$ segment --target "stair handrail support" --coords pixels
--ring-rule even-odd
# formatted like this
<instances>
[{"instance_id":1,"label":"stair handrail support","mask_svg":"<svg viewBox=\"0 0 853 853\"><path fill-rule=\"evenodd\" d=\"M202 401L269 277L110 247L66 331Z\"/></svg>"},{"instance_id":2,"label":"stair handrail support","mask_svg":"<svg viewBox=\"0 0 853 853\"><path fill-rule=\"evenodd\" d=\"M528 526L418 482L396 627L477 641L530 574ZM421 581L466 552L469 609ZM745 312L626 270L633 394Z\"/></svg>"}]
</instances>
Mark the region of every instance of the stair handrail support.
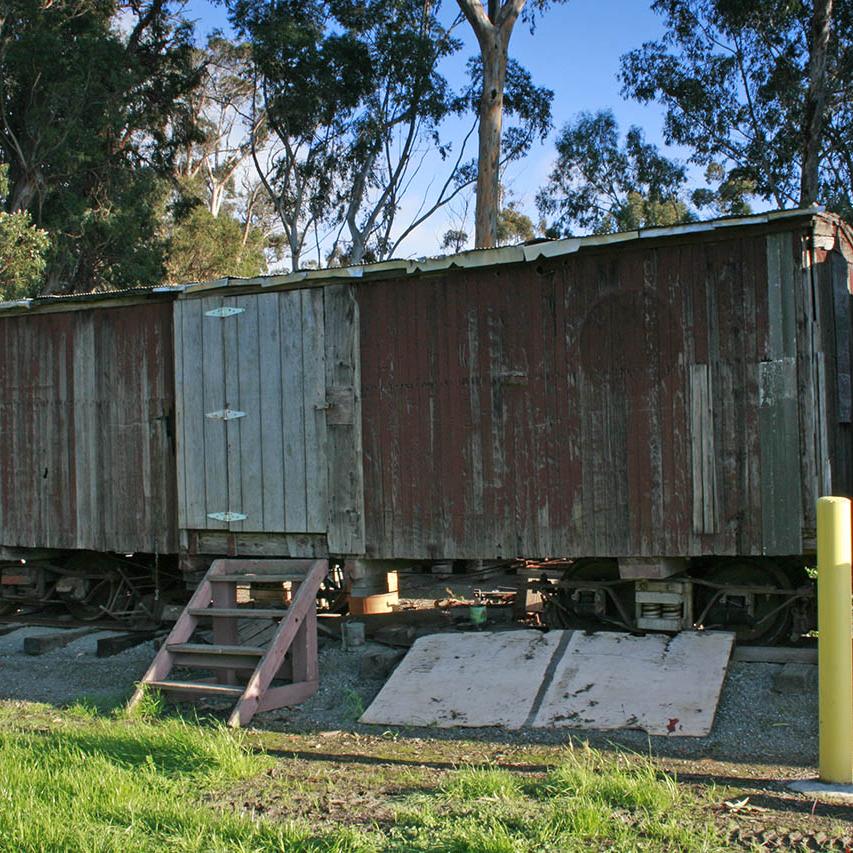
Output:
<instances>
[{"instance_id":1,"label":"stair handrail support","mask_svg":"<svg viewBox=\"0 0 853 853\"><path fill-rule=\"evenodd\" d=\"M211 577L225 573L226 559L217 559L211 565L204 577L194 591L189 601L160 647L151 664L138 683L135 691L128 703L127 709L132 710L139 704L145 694L145 684L159 680L171 670L173 663L173 656L169 649L169 645L188 642L198 624L198 618L190 613L191 608L208 607L212 601L213 593Z\"/></svg>"}]
</instances>

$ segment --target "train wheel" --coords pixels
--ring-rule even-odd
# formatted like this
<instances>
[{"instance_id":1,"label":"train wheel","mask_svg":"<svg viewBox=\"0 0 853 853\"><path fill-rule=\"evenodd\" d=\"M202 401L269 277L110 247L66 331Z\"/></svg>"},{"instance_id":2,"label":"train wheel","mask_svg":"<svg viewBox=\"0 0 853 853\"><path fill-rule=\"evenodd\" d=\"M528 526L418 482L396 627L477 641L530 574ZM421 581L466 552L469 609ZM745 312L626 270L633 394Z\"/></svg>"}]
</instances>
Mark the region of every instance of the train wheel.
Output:
<instances>
[{"instance_id":1,"label":"train wheel","mask_svg":"<svg viewBox=\"0 0 853 853\"><path fill-rule=\"evenodd\" d=\"M105 608L111 607L116 593L117 578L111 574L94 581L85 598L81 600L65 600L65 606L74 618L83 621L95 621L105 616Z\"/></svg>"},{"instance_id":2,"label":"train wheel","mask_svg":"<svg viewBox=\"0 0 853 853\"><path fill-rule=\"evenodd\" d=\"M706 628L713 629L734 630L738 642L772 644L783 641L791 630L791 608L783 606L786 598L779 591L792 589L791 583L785 572L773 561L765 558L728 560L715 563L695 584L695 618Z\"/></svg>"},{"instance_id":3,"label":"train wheel","mask_svg":"<svg viewBox=\"0 0 853 853\"><path fill-rule=\"evenodd\" d=\"M596 627L602 624L619 625L630 629L632 610L632 585L620 583L618 563L615 559L587 558L575 561L565 572L558 586L557 594L547 597L544 603L545 623L554 628L580 627Z\"/></svg>"}]
</instances>

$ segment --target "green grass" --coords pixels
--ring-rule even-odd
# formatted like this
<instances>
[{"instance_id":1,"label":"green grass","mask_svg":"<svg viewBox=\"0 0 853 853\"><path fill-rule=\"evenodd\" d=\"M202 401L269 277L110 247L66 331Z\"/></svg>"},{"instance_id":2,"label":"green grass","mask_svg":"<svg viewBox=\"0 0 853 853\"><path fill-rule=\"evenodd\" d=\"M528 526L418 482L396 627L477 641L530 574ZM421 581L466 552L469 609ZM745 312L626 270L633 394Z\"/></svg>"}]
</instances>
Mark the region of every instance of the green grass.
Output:
<instances>
[{"instance_id":1,"label":"green grass","mask_svg":"<svg viewBox=\"0 0 853 853\"><path fill-rule=\"evenodd\" d=\"M216 723L155 716L157 703L149 702L131 718L82 705L62 711L23 703L0 703L0 851L327 851L476 851L480 853L521 853L525 851L648 850L698 851L724 849L697 795L656 770L649 760L627 756L606 757L590 749L564 750L557 768L524 773L494 766L467 766L449 769L390 763L338 764L319 754L316 760L277 757L250 749L246 735L228 730Z\"/></svg>"}]
</instances>

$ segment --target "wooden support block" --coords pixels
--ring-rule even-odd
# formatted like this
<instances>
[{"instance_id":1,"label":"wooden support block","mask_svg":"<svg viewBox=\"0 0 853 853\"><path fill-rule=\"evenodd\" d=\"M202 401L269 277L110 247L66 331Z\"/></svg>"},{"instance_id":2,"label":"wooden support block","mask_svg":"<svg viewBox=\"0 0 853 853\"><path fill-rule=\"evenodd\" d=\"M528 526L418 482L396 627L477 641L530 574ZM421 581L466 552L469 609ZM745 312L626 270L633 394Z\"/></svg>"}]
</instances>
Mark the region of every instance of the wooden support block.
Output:
<instances>
[{"instance_id":1,"label":"wooden support block","mask_svg":"<svg viewBox=\"0 0 853 853\"><path fill-rule=\"evenodd\" d=\"M62 647L78 639L101 630L96 627L91 627L72 630L64 629L58 632L24 638L23 649L24 653L33 656L41 655Z\"/></svg>"},{"instance_id":2,"label":"wooden support block","mask_svg":"<svg viewBox=\"0 0 853 853\"><path fill-rule=\"evenodd\" d=\"M732 655L732 662L768 663L781 664L791 663L812 664L817 664L817 648L803 648L779 646L737 646Z\"/></svg>"},{"instance_id":3,"label":"wooden support block","mask_svg":"<svg viewBox=\"0 0 853 853\"><path fill-rule=\"evenodd\" d=\"M103 658L115 655L155 638L155 632L149 632L137 631L121 635L102 638L97 641L96 657Z\"/></svg>"}]
</instances>

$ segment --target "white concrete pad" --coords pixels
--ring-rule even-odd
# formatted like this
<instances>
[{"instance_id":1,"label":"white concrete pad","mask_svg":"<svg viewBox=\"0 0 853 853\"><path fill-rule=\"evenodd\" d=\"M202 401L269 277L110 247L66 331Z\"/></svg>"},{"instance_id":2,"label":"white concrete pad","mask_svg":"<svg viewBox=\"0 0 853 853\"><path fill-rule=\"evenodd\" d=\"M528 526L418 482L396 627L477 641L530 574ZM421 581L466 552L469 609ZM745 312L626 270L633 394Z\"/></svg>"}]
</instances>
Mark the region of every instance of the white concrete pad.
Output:
<instances>
[{"instance_id":1,"label":"white concrete pad","mask_svg":"<svg viewBox=\"0 0 853 853\"><path fill-rule=\"evenodd\" d=\"M849 785L829 783L823 783L816 779L808 779L794 782L787 785L790 789L816 800L824 800L829 802L853 805L853 785Z\"/></svg>"},{"instance_id":2,"label":"white concrete pad","mask_svg":"<svg viewBox=\"0 0 853 853\"><path fill-rule=\"evenodd\" d=\"M549 664L564 632L543 633L529 630L512 632L428 635L417 640L368 709L361 717L361 722L388 725L455 727L502 726L509 729L519 728L526 723Z\"/></svg>"},{"instance_id":3,"label":"white concrete pad","mask_svg":"<svg viewBox=\"0 0 853 853\"><path fill-rule=\"evenodd\" d=\"M432 635L418 639L361 719L362 723L446 727L501 726L512 730L525 726L599 729L640 728L651 734L701 736L710 732L734 640L733 634L718 632L685 632L673 638L657 635L634 637L629 634L521 631L496 633Z\"/></svg>"},{"instance_id":4,"label":"white concrete pad","mask_svg":"<svg viewBox=\"0 0 853 853\"><path fill-rule=\"evenodd\" d=\"M703 736L710 733L734 640L732 633L690 631L671 637L660 635L635 636L617 633L573 634L565 654L559 660L534 722L535 727L569 727L602 730L636 728L655 735Z\"/></svg>"}]
</instances>

